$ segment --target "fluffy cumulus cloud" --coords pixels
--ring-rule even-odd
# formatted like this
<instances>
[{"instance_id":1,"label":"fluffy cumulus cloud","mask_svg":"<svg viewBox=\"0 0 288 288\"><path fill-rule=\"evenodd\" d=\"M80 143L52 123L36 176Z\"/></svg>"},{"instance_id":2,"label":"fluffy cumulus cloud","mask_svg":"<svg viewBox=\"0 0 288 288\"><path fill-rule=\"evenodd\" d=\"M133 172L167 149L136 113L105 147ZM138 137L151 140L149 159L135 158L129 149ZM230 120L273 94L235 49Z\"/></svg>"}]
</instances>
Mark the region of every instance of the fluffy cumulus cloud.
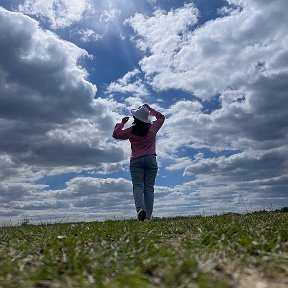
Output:
<instances>
[{"instance_id":1,"label":"fluffy cumulus cloud","mask_svg":"<svg viewBox=\"0 0 288 288\"><path fill-rule=\"evenodd\" d=\"M23 195L21 199L17 198L10 206L9 213L17 216L20 212L23 218L27 216L31 220L43 219L43 214L47 213L47 209L49 209L49 216L59 220L60 217L67 218L72 221L79 221L111 218L112 214L114 218L128 218L135 213L135 209L133 197L131 191L131 181L123 178L108 178L86 177L77 177L67 182L65 188L60 190L46 190L30 193ZM157 186L157 193L156 197L158 201L155 206L155 212L159 215L168 215L168 213L176 213L176 206L171 205L171 200L178 201L179 204L183 204L183 198L181 201L179 190L176 194L172 188ZM162 203L167 203L167 208L164 212L160 203L159 203L160 199ZM31 211L33 211L33 217L31 217Z\"/></svg>"},{"instance_id":2,"label":"fluffy cumulus cloud","mask_svg":"<svg viewBox=\"0 0 288 288\"><path fill-rule=\"evenodd\" d=\"M113 34L117 35L119 37L121 33L122 20L125 19L125 15L130 14L132 10L136 10L138 7L142 7L144 1L140 1L135 4L128 0L117 1L89 0L18 0L11 4L13 9L35 18L47 27L57 32L60 31L69 34L69 39L78 39L83 42L96 41L102 40L105 36Z\"/></svg>"},{"instance_id":3,"label":"fluffy cumulus cloud","mask_svg":"<svg viewBox=\"0 0 288 288\"><path fill-rule=\"evenodd\" d=\"M69 171L76 169L98 167L126 159L122 149L111 142L111 132L113 128L115 115L111 111L115 108L116 102L100 99L94 99L97 87L87 80L88 72L80 65L82 57L89 57L86 51L81 49L73 44L59 39L55 34L41 29L36 21L27 16L0 8L0 15L0 96L1 101L0 110L0 128L1 186L0 191L2 204L29 195L38 189L43 189L42 185L34 184L36 180L56 170L60 172Z\"/></svg>"},{"instance_id":4,"label":"fluffy cumulus cloud","mask_svg":"<svg viewBox=\"0 0 288 288\"><path fill-rule=\"evenodd\" d=\"M167 116L158 138L158 151L161 176L171 173L183 174L183 182L172 187L156 186L155 215L166 216L196 213L212 213L245 209L262 209L271 204L279 207L286 205L288 181L288 119L287 115L288 65L288 37L286 32L288 23L288 5L286 0L264 1L228 0L226 6L219 10L219 17L199 25L201 13L194 4L186 4L170 11L156 10L151 14L135 14L124 22L134 30L131 39L141 51L142 59L121 77L108 85L106 98L94 98L97 89L88 79L88 73L81 64L83 57L90 57L86 51L48 31L42 30L36 21L25 15L0 9L0 178L0 216L7 219L15 216L38 215L43 217L51 215L65 216L67 212L82 218L130 217L134 212L130 181L123 178L105 178L105 173L124 171L128 161L129 142L111 140L111 132L116 121L131 108L152 99L151 90L160 93L173 89L175 97L153 105ZM48 17L53 28L65 27L80 20L91 3L87 1L76 1L71 9L66 1L26 1L18 8L23 12ZM48 175L54 176L66 172L78 174L54 190L39 180ZM113 9L102 9L101 21L107 25L120 15L119 10L109 14ZM87 27L81 27L84 41L94 37L98 32ZM185 99L179 98L177 91L185 91ZM80 177L84 169L91 177ZM118 102L114 99L120 99L116 93L126 95Z\"/></svg>"},{"instance_id":5,"label":"fluffy cumulus cloud","mask_svg":"<svg viewBox=\"0 0 288 288\"><path fill-rule=\"evenodd\" d=\"M261 208L264 199L280 206L288 187L287 174L288 130L287 103L288 73L288 40L286 29L288 22L287 12L288 6L284 0L270 2L254 1L231 1L219 18L207 22L196 28L198 11L192 4L167 12L159 10L150 17L139 14L127 20L137 35L134 40L139 48L146 52L146 56L138 63L149 82L155 90L179 89L191 93L191 97L196 96L195 100L178 101L166 110L168 117L164 130L165 137L160 139L162 155L172 155L177 156L181 149L207 149L208 153L180 162L176 159L168 168L170 170L183 169L186 176L195 176L195 180L187 183L193 197L198 200L205 195L206 199L218 199L221 203L224 193L232 208L238 196L243 192L250 199L263 199L257 208ZM219 106L208 113L205 109L213 99L218 99Z\"/></svg>"},{"instance_id":6,"label":"fluffy cumulus cloud","mask_svg":"<svg viewBox=\"0 0 288 288\"><path fill-rule=\"evenodd\" d=\"M213 97L216 93L220 93L229 86L234 88L253 77L256 71L263 69L273 70L273 63L285 57L286 49L286 40L287 6L284 0L280 0L267 3L263 6L262 1L254 1L250 3L246 1L228 1L232 4L240 5L241 9L232 10L230 14L207 22L203 25L191 31L190 27L197 23L198 10L191 4L167 13L161 10L156 11L152 17L138 14L127 20L137 34L136 41L139 48L148 51L146 56L141 60L140 65L142 69L151 79L151 83L155 89L166 90L170 88L176 88L191 92L204 99Z\"/></svg>"},{"instance_id":7,"label":"fluffy cumulus cloud","mask_svg":"<svg viewBox=\"0 0 288 288\"><path fill-rule=\"evenodd\" d=\"M47 128L54 123L60 122L64 123L74 118L76 114L92 113L91 102L96 91L96 87L86 80L87 73L78 63L79 59L84 56L88 56L87 52L68 42L61 40L50 32L41 30L38 26L37 22L26 16L1 9L1 68L1 108L0 112L4 119L9 120L24 120L37 126L40 121L45 122ZM80 97L82 101L77 101ZM61 112L65 109L65 113Z\"/></svg>"},{"instance_id":8,"label":"fluffy cumulus cloud","mask_svg":"<svg viewBox=\"0 0 288 288\"><path fill-rule=\"evenodd\" d=\"M27 0L23 4L18 5L18 10L26 14L43 17L47 18L50 24L53 29L62 28L69 26L74 23L81 21L83 15L93 7L92 1L88 0L48 0L44 1L40 0Z\"/></svg>"},{"instance_id":9,"label":"fluffy cumulus cloud","mask_svg":"<svg viewBox=\"0 0 288 288\"><path fill-rule=\"evenodd\" d=\"M47 213L48 208L50 214L57 218L62 217L66 217L73 221L99 219L105 219L111 216L111 210L114 217L120 218L129 216L134 210L133 201L131 193L131 182L122 178L117 179L109 178L105 179L92 177L76 177L66 183L66 188L59 190L47 190L40 192L39 191L22 196L22 201L13 201L10 207L10 213L21 213L23 218L27 215L31 216L32 209L34 217L29 219L37 221L38 216L43 219L43 214Z\"/></svg>"},{"instance_id":10,"label":"fluffy cumulus cloud","mask_svg":"<svg viewBox=\"0 0 288 288\"><path fill-rule=\"evenodd\" d=\"M138 76L135 76L141 72L137 69L134 69L134 70L127 73L120 79L114 82L110 83L106 90L106 93L124 93L122 94L128 93L134 96L135 97L147 96L149 93L142 80L142 79L136 77Z\"/></svg>"},{"instance_id":11,"label":"fluffy cumulus cloud","mask_svg":"<svg viewBox=\"0 0 288 288\"><path fill-rule=\"evenodd\" d=\"M80 36L80 39L82 42L97 41L103 38L103 35L99 34L97 34L94 30L90 29L81 29L77 31L76 34Z\"/></svg>"}]
</instances>

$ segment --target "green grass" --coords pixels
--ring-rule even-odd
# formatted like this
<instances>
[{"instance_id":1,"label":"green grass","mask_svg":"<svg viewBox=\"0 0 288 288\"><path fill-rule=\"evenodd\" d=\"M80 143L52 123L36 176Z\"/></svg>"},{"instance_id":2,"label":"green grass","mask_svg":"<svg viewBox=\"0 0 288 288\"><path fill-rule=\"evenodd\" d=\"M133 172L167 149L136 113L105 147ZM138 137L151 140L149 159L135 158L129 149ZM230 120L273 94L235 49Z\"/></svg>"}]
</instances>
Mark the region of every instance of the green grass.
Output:
<instances>
[{"instance_id":1,"label":"green grass","mask_svg":"<svg viewBox=\"0 0 288 288\"><path fill-rule=\"evenodd\" d=\"M288 287L288 213L268 212L243 215L228 214L219 216L203 217L198 216L160 219L156 221L139 222L135 220L56 224L42 225L23 225L16 227L1 227L0 232L0 287L141 287L214 287Z\"/></svg>"}]
</instances>

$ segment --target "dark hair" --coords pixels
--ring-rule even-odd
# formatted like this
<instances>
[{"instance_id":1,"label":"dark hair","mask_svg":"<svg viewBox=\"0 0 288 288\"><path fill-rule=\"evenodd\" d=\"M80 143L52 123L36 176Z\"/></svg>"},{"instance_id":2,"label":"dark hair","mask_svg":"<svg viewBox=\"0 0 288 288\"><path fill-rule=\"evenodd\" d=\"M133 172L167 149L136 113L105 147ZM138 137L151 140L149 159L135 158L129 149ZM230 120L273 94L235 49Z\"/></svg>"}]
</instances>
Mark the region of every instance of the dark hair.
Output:
<instances>
[{"instance_id":1,"label":"dark hair","mask_svg":"<svg viewBox=\"0 0 288 288\"><path fill-rule=\"evenodd\" d=\"M132 129L132 134L139 136L146 136L148 132L150 125L150 123L147 123L140 120L133 116L134 120L133 125L134 125Z\"/></svg>"}]
</instances>

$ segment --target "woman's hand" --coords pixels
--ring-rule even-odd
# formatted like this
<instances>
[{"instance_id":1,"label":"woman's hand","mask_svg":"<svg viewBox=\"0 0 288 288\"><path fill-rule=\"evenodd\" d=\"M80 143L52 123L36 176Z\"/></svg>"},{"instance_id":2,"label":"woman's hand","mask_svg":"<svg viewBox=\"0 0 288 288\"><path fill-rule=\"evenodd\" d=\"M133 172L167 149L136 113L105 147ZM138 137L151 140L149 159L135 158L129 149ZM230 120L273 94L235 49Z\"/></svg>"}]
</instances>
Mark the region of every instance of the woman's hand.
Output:
<instances>
[{"instance_id":1,"label":"woman's hand","mask_svg":"<svg viewBox=\"0 0 288 288\"><path fill-rule=\"evenodd\" d=\"M150 111L151 109L151 107L147 104L142 105L145 107Z\"/></svg>"},{"instance_id":2,"label":"woman's hand","mask_svg":"<svg viewBox=\"0 0 288 288\"><path fill-rule=\"evenodd\" d=\"M130 117L125 117L123 118L122 119L122 124L126 124L128 122L129 118Z\"/></svg>"}]
</instances>

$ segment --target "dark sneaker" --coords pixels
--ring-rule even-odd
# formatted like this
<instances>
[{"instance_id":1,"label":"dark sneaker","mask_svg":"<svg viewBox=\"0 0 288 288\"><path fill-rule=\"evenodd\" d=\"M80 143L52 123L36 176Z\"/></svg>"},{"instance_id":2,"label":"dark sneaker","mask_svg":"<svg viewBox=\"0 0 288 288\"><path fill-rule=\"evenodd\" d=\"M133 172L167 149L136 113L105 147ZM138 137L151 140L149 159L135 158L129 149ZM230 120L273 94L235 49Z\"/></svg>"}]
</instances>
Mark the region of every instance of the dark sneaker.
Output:
<instances>
[{"instance_id":1,"label":"dark sneaker","mask_svg":"<svg viewBox=\"0 0 288 288\"><path fill-rule=\"evenodd\" d=\"M146 212L142 209L141 208L138 212L138 220L140 221L144 221L146 217Z\"/></svg>"}]
</instances>

